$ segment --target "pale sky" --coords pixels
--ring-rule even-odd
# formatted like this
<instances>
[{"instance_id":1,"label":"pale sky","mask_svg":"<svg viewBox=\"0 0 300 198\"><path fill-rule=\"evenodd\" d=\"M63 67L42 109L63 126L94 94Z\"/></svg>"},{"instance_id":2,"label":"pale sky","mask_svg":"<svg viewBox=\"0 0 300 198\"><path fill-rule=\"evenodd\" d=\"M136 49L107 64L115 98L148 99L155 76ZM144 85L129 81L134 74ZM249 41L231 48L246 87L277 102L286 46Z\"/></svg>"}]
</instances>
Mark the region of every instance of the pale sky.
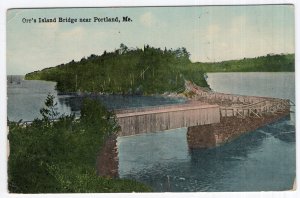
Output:
<instances>
[{"instance_id":1,"label":"pale sky","mask_svg":"<svg viewBox=\"0 0 300 198\"><path fill-rule=\"evenodd\" d=\"M212 6L190 7L154 7L132 8L104 8L42 9L28 9L8 10L7 15L7 74L24 74L37 70L58 65L73 60L77 61L92 54L101 55L104 50L111 51L119 47L122 42L129 47L137 47L142 48L145 43L155 47L170 48L186 47L191 54L191 61L209 62L261 56L271 53L277 54L284 53L294 53L295 49L294 20L294 7L290 5L259 5L257 6ZM133 20L129 23L53 23L23 23L22 19L40 18L69 17L73 18L116 17L121 18L126 15Z\"/></svg>"}]
</instances>

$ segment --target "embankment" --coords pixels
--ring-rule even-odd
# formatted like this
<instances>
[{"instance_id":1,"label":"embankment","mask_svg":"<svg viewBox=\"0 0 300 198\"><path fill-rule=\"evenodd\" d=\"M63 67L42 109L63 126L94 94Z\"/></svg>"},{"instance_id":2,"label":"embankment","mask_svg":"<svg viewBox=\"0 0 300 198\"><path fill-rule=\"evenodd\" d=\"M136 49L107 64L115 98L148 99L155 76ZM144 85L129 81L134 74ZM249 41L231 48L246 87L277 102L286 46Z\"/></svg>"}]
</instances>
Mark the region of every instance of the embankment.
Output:
<instances>
[{"instance_id":1,"label":"embankment","mask_svg":"<svg viewBox=\"0 0 300 198\"><path fill-rule=\"evenodd\" d=\"M96 169L97 169L97 173L100 177L101 176L112 178L117 178L118 176L118 158L117 139L117 134L113 134L107 139L102 148L97 158Z\"/></svg>"},{"instance_id":2,"label":"embankment","mask_svg":"<svg viewBox=\"0 0 300 198\"><path fill-rule=\"evenodd\" d=\"M188 145L190 149L201 148L210 148L218 146L230 141L236 138L245 133L253 131L268 124L275 122L283 117L288 116L290 112L288 108L284 111L279 113L273 114L265 114L262 118L252 117L239 118L234 116L232 117L222 117L220 123L190 127L188 127L187 136Z\"/></svg>"}]
</instances>

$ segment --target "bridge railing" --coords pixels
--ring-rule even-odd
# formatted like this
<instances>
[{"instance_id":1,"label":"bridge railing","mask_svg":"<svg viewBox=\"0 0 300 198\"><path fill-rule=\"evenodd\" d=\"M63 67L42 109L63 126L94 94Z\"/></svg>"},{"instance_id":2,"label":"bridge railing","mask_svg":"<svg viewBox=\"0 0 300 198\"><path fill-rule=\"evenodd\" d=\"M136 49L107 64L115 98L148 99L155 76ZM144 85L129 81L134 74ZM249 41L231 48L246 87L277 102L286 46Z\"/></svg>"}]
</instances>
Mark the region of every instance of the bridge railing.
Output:
<instances>
[{"instance_id":1,"label":"bridge railing","mask_svg":"<svg viewBox=\"0 0 300 198\"><path fill-rule=\"evenodd\" d=\"M250 104L260 102L267 99L274 99L276 98L272 98L253 96L248 96L235 94L231 94L221 93L217 92L209 91L198 86L189 81L186 81L186 86L187 90L191 91L197 94L197 97L200 98L204 99L208 101L216 100L223 101L229 101L233 103L239 103Z\"/></svg>"},{"instance_id":2,"label":"bridge railing","mask_svg":"<svg viewBox=\"0 0 300 198\"><path fill-rule=\"evenodd\" d=\"M220 109L220 113L222 117L236 116L241 117L251 116L260 117L265 113L275 113L279 111L285 110L290 108L292 102L290 100L286 99L271 98L267 97L249 96L230 94L220 93L206 90L196 85L189 81L186 81L186 88L191 91L197 94L198 99L200 99L209 103L217 103L221 105ZM236 105L241 104L243 105Z\"/></svg>"},{"instance_id":3,"label":"bridge railing","mask_svg":"<svg viewBox=\"0 0 300 198\"><path fill-rule=\"evenodd\" d=\"M20 126L21 126L25 127L27 125L31 125L34 121L35 120L29 121L25 121L22 120L18 121L8 121L11 122L18 124ZM61 121L60 120L60 118L56 118L54 119L49 119L51 125L52 124L55 122ZM80 118L81 117L75 117L74 120L75 122L79 122Z\"/></svg>"},{"instance_id":4,"label":"bridge railing","mask_svg":"<svg viewBox=\"0 0 300 198\"><path fill-rule=\"evenodd\" d=\"M223 117L227 117L234 116L245 118L247 116L262 117L263 114L271 113L275 113L280 111L287 110L290 108L290 101L287 99L278 99L274 100L270 99L272 100L266 100L252 104L239 106L225 107L220 107L221 116Z\"/></svg>"}]
</instances>

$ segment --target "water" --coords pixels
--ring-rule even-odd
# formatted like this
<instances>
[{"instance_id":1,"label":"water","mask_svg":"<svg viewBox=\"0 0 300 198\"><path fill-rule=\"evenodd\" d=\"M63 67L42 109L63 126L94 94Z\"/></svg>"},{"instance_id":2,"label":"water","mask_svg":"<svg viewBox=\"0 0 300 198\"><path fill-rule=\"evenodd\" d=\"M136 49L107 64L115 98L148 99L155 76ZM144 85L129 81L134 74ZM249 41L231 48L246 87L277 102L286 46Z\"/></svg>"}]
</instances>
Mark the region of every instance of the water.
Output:
<instances>
[{"instance_id":1,"label":"water","mask_svg":"<svg viewBox=\"0 0 300 198\"><path fill-rule=\"evenodd\" d=\"M118 109L142 107L160 106L173 104L182 103L186 101L185 99L181 98L171 98L160 96L138 96L106 95L91 95L88 97L96 99L102 102L107 108L112 109ZM59 96L58 98L61 104L67 105L71 108L71 112L75 113L79 113L81 105L86 96L82 97L83 96Z\"/></svg>"},{"instance_id":2,"label":"water","mask_svg":"<svg viewBox=\"0 0 300 198\"><path fill-rule=\"evenodd\" d=\"M156 191L161 192L167 191L180 192L185 191L189 192L204 191L278 191L291 189L295 178L296 165L295 158L295 114L291 113L290 117L282 119L275 123L268 125L248 134L244 135L232 142L216 148L210 149L201 149L190 151L188 149L186 138L186 128L179 129L130 137L124 137L118 138L119 158L119 171L120 177L125 178L134 179L149 185ZM213 74L208 74L208 82L213 90L226 93L275 97L288 98L295 102L294 73L215 73Z\"/></svg>"},{"instance_id":3,"label":"water","mask_svg":"<svg viewBox=\"0 0 300 198\"><path fill-rule=\"evenodd\" d=\"M172 130L135 136L118 138L119 160L119 175L123 178L134 179L149 185L157 192L164 191L182 192L207 191L274 191L291 189L295 176L295 114L291 113L290 118L285 118L279 121L242 136L234 141L218 148L189 151L186 138L186 128ZM39 116L39 110L49 92L57 97L58 111L66 114L79 112L82 97L68 96L58 96L54 88L56 83L40 81L25 81L18 77L8 78L8 120L31 120ZM220 92L288 98L295 102L294 73L215 73L208 75L208 82L212 89ZM162 105L183 102L183 100L160 97L133 97L111 96L96 97L110 108Z\"/></svg>"},{"instance_id":4,"label":"water","mask_svg":"<svg viewBox=\"0 0 300 198\"><path fill-rule=\"evenodd\" d=\"M37 81L24 81L22 76L8 76L7 89L7 95L8 99L7 102L7 116L10 121L20 121L18 120L27 121L31 121L36 118L41 118L39 111L39 109L43 107L46 98L48 93L57 96L58 93L54 90L55 86L55 82ZM58 110L61 112L65 112L69 114L71 109L58 103ZM57 97L56 98L57 103Z\"/></svg>"},{"instance_id":5,"label":"water","mask_svg":"<svg viewBox=\"0 0 300 198\"><path fill-rule=\"evenodd\" d=\"M295 102L295 74L291 72L259 72L240 73L209 73L207 81L211 88L215 91L226 93L232 93L244 95L263 96L274 97L286 99L289 99Z\"/></svg>"},{"instance_id":6,"label":"water","mask_svg":"<svg viewBox=\"0 0 300 198\"><path fill-rule=\"evenodd\" d=\"M82 102L86 96L64 95L58 95L55 89L56 82L51 82L35 80L27 81L29 80L24 80L24 76L7 76L7 93L8 99L7 116L10 121L31 121L37 118L41 118L39 110L44 106L44 102L48 94L54 95L57 103L57 110L61 115L63 114L67 115L72 114L79 116ZM112 109L129 108L149 106L157 106L161 105L181 103L185 102L185 99L181 98L171 98L160 96L133 96L111 95L94 95L89 97L96 99L102 102L107 108Z\"/></svg>"}]
</instances>

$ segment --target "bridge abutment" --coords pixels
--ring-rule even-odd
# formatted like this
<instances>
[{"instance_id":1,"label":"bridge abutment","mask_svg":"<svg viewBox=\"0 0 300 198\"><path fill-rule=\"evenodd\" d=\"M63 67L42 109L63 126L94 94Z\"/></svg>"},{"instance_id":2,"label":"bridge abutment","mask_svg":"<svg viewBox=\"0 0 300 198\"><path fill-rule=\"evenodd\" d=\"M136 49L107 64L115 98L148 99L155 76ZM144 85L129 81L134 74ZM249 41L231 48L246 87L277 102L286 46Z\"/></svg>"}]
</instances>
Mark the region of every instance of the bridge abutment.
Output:
<instances>
[{"instance_id":1,"label":"bridge abutment","mask_svg":"<svg viewBox=\"0 0 300 198\"><path fill-rule=\"evenodd\" d=\"M210 125L203 125L188 127L187 132L187 139L188 145L190 149L199 148L210 148L215 147L217 142L216 143L215 131L214 126L213 128L212 124L208 124Z\"/></svg>"},{"instance_id":2,"label":"bridge abutment","mask_svg":"<svg viewBox=\"0 0 300 198\"><path fill-rule=\"evenodd\" d=\"M221 145L234 139L245 133L253 131L265 125L276 121L290 114L290 101L283 99L260 97L235 95L212 92L203 89L187 82L188 90L193 91L197 97L184 104L154 107L147 107L132 109L116 110L116 116L121 129L118 136L128 136L140 134L160 131L177 128L188 127L187 136L188 145L190 149L205 148L211 148ZM117 133L107 140L97 160L97 171L100 176L118 177L118 166Z\"/></svg>"},{"instance_id":3,"label":"bridge abutment","mask_svg":"<svg viewBox=\"0 0 300 198\"><path fill-rule=\"evenodd\" d=\"M112 134L104 143L104 144L97 158L96 166L97 174L100 176L112 178L116 178L120 175L118 175L119 162L118 157L117 138L117 134Z\"/></svg>"},{"instance_id":4,"label":"bridge abutment","mask_svg":"<svg viewBox=\"0 0 300 198\"><path fill-rule=\"evenodd\" d=\"M289 116L290 112L288 108L286 110L279 113L273 114L265 114L262 118L252 117L241 118L235 117L222 117L220 123L211 124L188 127L187 135L187 139L188 145L190 149L206 148L210 148L218 146L230 141L236 138L245 133L253 131L268 124L275 122L280 119L286 116Z\"/></svg>"}]
</instances>

